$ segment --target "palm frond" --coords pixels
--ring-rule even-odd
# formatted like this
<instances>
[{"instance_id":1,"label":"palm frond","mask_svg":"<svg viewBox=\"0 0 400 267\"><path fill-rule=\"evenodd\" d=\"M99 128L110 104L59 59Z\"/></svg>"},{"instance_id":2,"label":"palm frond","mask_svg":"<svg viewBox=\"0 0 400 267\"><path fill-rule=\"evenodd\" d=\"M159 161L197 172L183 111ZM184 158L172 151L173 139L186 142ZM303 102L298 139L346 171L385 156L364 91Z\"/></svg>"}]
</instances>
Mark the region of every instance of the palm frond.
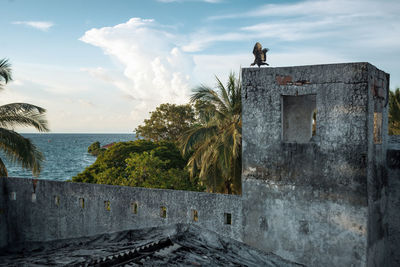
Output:
<instances>
[{"instance_id":1,"label":"palm frond","mask_svg":"<svg viewBox=\"0 0 400 267\"><path fill-rule=\"evenodd\" d=\"M1 159L0 157L0 177L8 177L8 172L6 167L4 163Z\"/></svg>"},{"instance_id":2,"label":"palm frond","mask_svg":"<svg viewBox=\"0 0 400 267\"><path fill-rule=\"evenodd\" d=\"M25 103L14 103L0 106L0 127L9 128L16 126L31 126L35 127L39 131L49 131L46 118L45 119L45 114L46 110L40 107L33 105Z\"/></svg>"},{"instance_id":3,"label":"palm frond","mask_svg":"<svg viewBox=\"0 0 400 267\"><path fill-rule=\"evenodd\" d=\"M12 76L11 65L8 61L8 59L1 59L0 62L0 90L3 89L3 86L12 80ZM2 83L3 81L4 79L4 84Z\"/></svg>"},{"instance_id":4,"label":"palm frond","mask_svg":"<svg viewBox=\"0 0 400 267\"><path fill-rule=\"evenodd\" d=\"M196 108L199 109L200 125L197 125L188 131L181 139L181 148L184 155L192 153L188 163L188 167L192 175L196 172L207 187L207 190L213 192L241 193L241 110L241 89L240 80L236 79L234 73L230 73L226 88L216 76L217 84L215 90L203 85L194 89L191 102L196 102Z\"/></svg>"},{"instance_id":5,"label":"palm frond","mask_svg":"<svg viewBox=\"0 0 400 267\"><path fill-rule=\"evenodd\" d=\"M32 142L28 139L11 130L0 128L0 148L4 151L6 155L12 163L19 163L24 168L32 170L33 175L38 175L41 170L41 164L44 159L42 154Z\"/></svg>"}]
</instances>

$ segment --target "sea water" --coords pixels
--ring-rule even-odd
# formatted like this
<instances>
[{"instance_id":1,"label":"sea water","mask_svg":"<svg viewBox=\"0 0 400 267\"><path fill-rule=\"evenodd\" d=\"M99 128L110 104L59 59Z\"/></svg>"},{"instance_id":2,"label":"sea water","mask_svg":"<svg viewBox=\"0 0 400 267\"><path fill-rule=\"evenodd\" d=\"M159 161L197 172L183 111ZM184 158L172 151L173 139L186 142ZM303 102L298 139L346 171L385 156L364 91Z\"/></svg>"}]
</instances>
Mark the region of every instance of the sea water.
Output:
<instances>
[{"instance_id":1,"label":"sea water","mask_svg":"<svg viewBox=\"0 0 400 267\"><path fill-rule=\"evenodd\" d=\"M87 148L94 142L99 141L101 146L115 142L126 141L131 141L136 139L134 133L130 134L65 134L41 133L39 134L22 134L25 138L29 138L38 148L43 153L45 160L42 165L42 170L38 178L39 179L43 179L63 181L71 178L81 172L87 167L94 163L97 158L87 153ZM31 171L22 169L22 167L17 164L11 164L0 150L0 157L5 163L8 171L9 177L33 178Z\"/></svg>"}]
</instances>

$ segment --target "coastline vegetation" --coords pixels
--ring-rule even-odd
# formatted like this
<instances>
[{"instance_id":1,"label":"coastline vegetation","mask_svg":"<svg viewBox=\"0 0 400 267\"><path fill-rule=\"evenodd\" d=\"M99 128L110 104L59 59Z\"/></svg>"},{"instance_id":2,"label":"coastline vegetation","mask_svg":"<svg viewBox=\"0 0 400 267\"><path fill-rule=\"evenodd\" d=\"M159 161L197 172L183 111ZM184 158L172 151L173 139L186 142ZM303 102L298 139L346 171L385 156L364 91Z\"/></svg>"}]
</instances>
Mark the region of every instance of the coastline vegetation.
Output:
<instances>
[{"instance_id":1,"label":"coastline vegetation","mask_svg":"<svg viewBox=\"0 0 400 267\"><path fill-rule=\"evenodd\" d=\"M200 185L196 178L191 178L186 167L186 162L175 143L168 141L134 140L136 141L122 142L117 143L98 155L96 161L82 172L72 178L72 182L79 182L130 186L181 190L204 191L204 187Z\"/></svg>"},{"instance_id":2,"label":"coastline vegetation","mask_svg":"<svg viewBox=\"0 0 400 267\"><path fill-rule=\"evenodd\" d=\"M11 162L19 164L23 168L31 170L34 176L38 176L40 173L44 156L31 141L31 140L22 136L13 130L15 126L33 127L40 132L45 132L49 131L47 121L45 115L46 110L38 106L26 103L12 103L0 106L0 148L8 159ZM12 72L11 65L7 59L0 59L0 91L3 90L5 85L12 80ZM7 177L8 173L7 168L0 157L0 177Z\"/></svg>"},{"instance_id":3,"label":"coastline vegetation","mask_svg":"<svg viewBox=\"0 0 400 267\"><path fill-rule=\"evenodd\" d=\"M96 162L71 179L75 182L81 182L169 189L203 191L218 193L241 194L241 88L240 81L232 72L225 87L217 77L217 85L215 90L209 87L202 85L194 89L190 103L184 105L162 104L150 113L150 118L145 120L143 124L138 126L135 130L137 136L140 140L118 143L102 152L99 143L94 143L88 148L88 152L98 156Z\"/></svg>"}]
</instances>

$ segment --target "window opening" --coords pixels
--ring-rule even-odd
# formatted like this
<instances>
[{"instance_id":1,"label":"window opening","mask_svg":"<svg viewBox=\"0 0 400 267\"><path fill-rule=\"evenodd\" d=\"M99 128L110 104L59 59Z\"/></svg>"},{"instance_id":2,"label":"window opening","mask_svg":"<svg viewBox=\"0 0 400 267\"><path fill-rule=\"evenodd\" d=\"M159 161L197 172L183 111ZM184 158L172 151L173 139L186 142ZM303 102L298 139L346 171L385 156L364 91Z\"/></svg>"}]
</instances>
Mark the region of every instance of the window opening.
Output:
<instances>
[{"instance_id":1,"label":"window opening","mask_svg":"<svg viewBox=\"0 0 400 267\"><path fill-rule=\"evenodd\" d=\"M282 95L282 138L284 142L309 143L313 135L314 121L315 123L315 135L316 133L316 121L317 117L316 104L316 94L309 94L311 95L289 96Z\"/></svg>"},{"instance_id":2,"label":"window opening","mask_svg":"<svg viewBox=\"0 0 400 267\"><path fill-rule=\"evenodd\" d=\"M232 214L230 213L224 213L224 223L228 225L231 225L232 223Z\"/></svg>"},{"instance_id":3,"label":"window opening","mask_svg":"<svg viewBox=\"0 0 400 267\"><path fill-rule=\"evenodd\" d=\"M160 215L162 218L166 218L167 216L167 208L165 206L161 206L160 209Z\"/></svg>"},{"instance_id":4,"label":"window opening","mask_svg":"<svg viewBox=\"0 0 400 267\"><path fill-rule=\"evenodd\" d=\"M195 222L199 221L198 220L198 211L193 209L192 212L192 220Z\"/></svg>"},{"instance_id":5,"label":"window opening","mask_svg":"<svg viewBox=\"0 0 400 267\"><path fill-rule=\"evenodd\" d=\"M132 204L131 202L131 210L133 214L137 214L138 212L138 203L137 202L133 202Z\"/></svg>"}]
</instances>

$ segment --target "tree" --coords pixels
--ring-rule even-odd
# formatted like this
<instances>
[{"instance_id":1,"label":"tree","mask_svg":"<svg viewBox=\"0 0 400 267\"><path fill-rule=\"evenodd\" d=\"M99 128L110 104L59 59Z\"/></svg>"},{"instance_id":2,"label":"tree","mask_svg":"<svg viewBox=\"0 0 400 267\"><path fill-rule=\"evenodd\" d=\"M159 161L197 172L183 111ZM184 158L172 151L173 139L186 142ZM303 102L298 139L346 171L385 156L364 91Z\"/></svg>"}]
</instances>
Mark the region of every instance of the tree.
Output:
<instances>
[{"instance_id":1,"label":"tree","mask_svg":"<svg viewBox=\"0 0 400 267\"><path fill-rule=\"evenodd\" d=\"M389 134L392 135L400 135L400 88L396 88L395 92L389 91Z\"/></svg>"},{"instance_id":2,"label":"tree","mask_svg":"<svg viewBox=\"0 0 400 267\"><path fill-rule=\"evenodd\" d=\"M12 130L16 126L32 126L39 131L48 131L47 121L45 117L45 109L37 106L25 103L13 103L0 106L0 148L4 151L7 158L13 163L18 163L24 168L31 169L34 176L38 176L41 170L41 164L44 159L43 155L31 141ZM6 58L5 59L0 60L0 90L2 90L7 83L12 80L12 75L11 66ZM7 168L0 157L0 176L4 177L8 176Z\"/></svg>"},{"instance_id":3,"label":"tree","mask_svg":"<svg viewBox=\"0 0 400 267\"><path fill-rule=\"evenodd\" d=\"M135 130L137 137L142 137L148 140L159 141L163 140L176 142L183 133L189 129L194 124L195 120L195 116L194 111L191 105L178 105L165 103L157 107L155 111L150 112L151 115L149 119L144 120L144 125L139 125Z\"/></svg>"},{"instance_id":4,"label":"tree","mask_svg":"<svg viewBox=\"0 0 400 267\"><path fill-rule=\"evenodd\" d=\"M166 141L156 142L145 140L138 140L127 142L120 142L115 144L104 152L99 154L97 159L94 164L86 168L83 172L72 178L72 182L83 182L114 185L120 185L141 187L170 189L203 191L203 188L195 178L191 178L186 166L186 162L182 157L181 153L175 143Z\"/></svg>"},{"instance_id":5,"label":"tree","mask_svg":"<svg viewBox=\"0 0 400 267\"><path fill-rule=\"evenodd\" d=\"M98 156L98 155L106 150L105 148L101 148L100 146L100 142L98 141L97 141L93 143L88 147L88 153L92 155L93 156Z\"/></svg>"},{"instance_id":6,"label":"tree","mask_svg":"<svg viewBox=\"0 0 400 267\"><path fill-rule=\"evenodd\" d=\"M241 113L242 109L241 102L241 88L240 79L236 79L232 72L229 76L226 88L216 76L217 86L216 91L209 87L202 85L194 89L194 93L191 98L191 102L195 104L198 111L199 123L186 132L181 139L181 147L184 155L190 155L188 163L189 169L192 176L198 172L201 180L206 186L208 191L215 192L241 194L241 130L242 124Z\"/></svg>"}]
</instances>

